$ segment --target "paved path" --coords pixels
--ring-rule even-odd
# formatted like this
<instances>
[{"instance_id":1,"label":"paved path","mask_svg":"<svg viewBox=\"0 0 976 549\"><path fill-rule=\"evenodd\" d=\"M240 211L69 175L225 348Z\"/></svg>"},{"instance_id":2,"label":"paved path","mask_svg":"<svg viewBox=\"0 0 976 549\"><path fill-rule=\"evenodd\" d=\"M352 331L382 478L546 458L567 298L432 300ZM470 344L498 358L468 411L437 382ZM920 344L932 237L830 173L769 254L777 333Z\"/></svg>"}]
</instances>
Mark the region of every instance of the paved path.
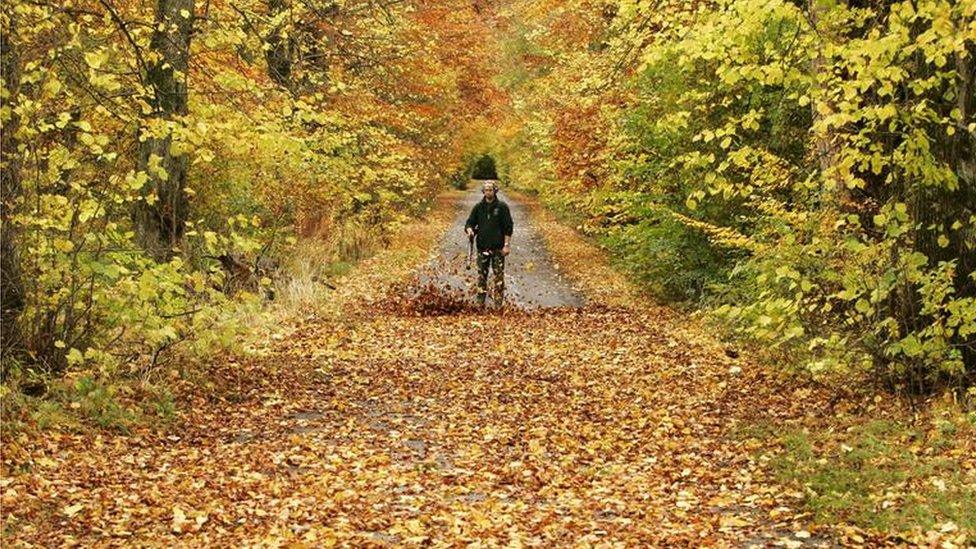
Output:
<instances>
[{"instance_id":1,"label":"paved path","mask_svg":"<svg viewBox=\"0 0 976 549\"><path fill-rule=\"evenodd\" d=\"M578 307L583 305L583 299L572 287L555 266L548 253L542 237L529 219L528 210L516 199L501 191L498 196L509 205L514 223L511 254L506 258L506 303L527 309L562 307ZM473 261L469 269L466 265L468 242L464 229L464 224L473 206L482 199L480 182L475 181L463 199L459 203L455 220L444 237L432 267L440 283L452 288L469 290L473 293L477 278L477 271Z\"/></svg>"}]
</instances>

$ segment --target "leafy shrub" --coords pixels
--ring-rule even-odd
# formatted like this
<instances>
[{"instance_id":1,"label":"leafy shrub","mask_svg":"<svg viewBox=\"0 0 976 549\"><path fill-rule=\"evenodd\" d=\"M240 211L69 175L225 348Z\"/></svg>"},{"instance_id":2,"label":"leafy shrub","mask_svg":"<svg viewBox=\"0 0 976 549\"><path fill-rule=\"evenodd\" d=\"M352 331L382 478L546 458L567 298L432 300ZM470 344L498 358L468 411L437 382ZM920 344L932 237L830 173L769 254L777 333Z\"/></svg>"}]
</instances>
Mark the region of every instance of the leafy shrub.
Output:
<instances>
[{"instance_id":1,"label":"leafy shrub","mask_svg":"<svg viewBox=\"0 0 976 549\"><path fill-rule=\"evenodd\" d=\"M569 208L584 218L580 227L597 236L654 295L669 301L696 300L710 309L715 320L817 374L869 368L889 387L917 393L944 386L962 389L976 382L976 214L976 105L972 6L964 2L906 2L856 7L845 4L737 0L708 6L672 5L659 9L626 2L618 11L565 20L559 15L522 22L530 29L511 42L520 55L533 50L535 67L518 67L512 85L519 129L505 152L520 186L535 189L549 204Z\"/></svg>"},{"instance_id":2,"label":"leafy shrub","mask_svg":"<svg viewBox=\"0 0 976 549\"><path fill-rule=\"evenodd\" d=\"M610 228L602 242L618 256L621 264L656 297L672 302L696 301L705 296L707 290L721 279L721 260L704 235L692 230L669 216L643 218L639 223Z\"/></svg>"}]
</instances>

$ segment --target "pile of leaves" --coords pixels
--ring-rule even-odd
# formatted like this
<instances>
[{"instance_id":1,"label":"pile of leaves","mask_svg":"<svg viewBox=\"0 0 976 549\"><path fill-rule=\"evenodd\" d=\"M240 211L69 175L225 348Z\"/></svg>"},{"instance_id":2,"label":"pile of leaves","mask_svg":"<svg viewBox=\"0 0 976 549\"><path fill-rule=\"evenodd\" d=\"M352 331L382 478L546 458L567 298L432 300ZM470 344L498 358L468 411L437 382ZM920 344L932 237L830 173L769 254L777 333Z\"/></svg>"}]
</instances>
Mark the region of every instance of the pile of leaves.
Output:
<instances>
[{"instance_id":1,"label":"pile of leaves","mask_svg":"<svg viewBox=\"0 0 976 549\"><path fill-rule=\"evenodd\" d=\"M423 317L485 312L486 308L477 302L477 273L469 265L461 266L457 261L442 260L429 263L405 280L390 284L383 299L377 304L384 312L410 316L419 316ZM507 302L505 307L514 311L515 305Z\"/></svg>"},{"instance_id":2,"label":"pile of leaves","mask_svg":"<svg viewBox=\"0 0 976 549\"><path fill-rule=\"evenodd\" d=\"M424 279L416 277L409 282L396 285L390 288L385 303L384 309L388 311L406 315L419 316L432 316L451 315L467 312L473 312L479 308L470 292L464 291L447 285L439 279Z\"/></svg>"}]
</instances>

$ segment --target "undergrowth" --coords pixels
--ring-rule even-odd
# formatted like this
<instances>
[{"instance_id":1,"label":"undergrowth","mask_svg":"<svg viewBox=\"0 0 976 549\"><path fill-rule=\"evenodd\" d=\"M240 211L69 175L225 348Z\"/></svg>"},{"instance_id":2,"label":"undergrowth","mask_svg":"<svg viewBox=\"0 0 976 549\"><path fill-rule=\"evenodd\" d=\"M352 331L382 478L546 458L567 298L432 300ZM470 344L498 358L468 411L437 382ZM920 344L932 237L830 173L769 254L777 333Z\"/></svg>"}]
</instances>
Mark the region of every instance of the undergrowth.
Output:
<instances>
[{"instance_id":1,"label":"undergrowth","mask_svg":"<svg viewBox=\"0 0 976 549\"><path fill-rule=\"evenodd\" d=\"M405 256L401 249L389 250L390 240L403 231L410 232L412 225L403 226L402 222L373 226L350 222L329 233L306 238L293 248L293 253L283 259L275 277L273 291L262 301L254 300L254 306L228 309L222 321L226 333L220 333L221 326L209 326L201 333L222 339L204 350L195 339L185 348L176 348L159 357L140 357L125 369L109 371L73 369L57 376L10 360L4 366L4 377L0 386L0 424L5 438L36 429L78 431L93 428L122 433L141 427L166 430L171 427L179 412L178 393L180 384L211 386L207 364L224 354L243 352L249 341L266 336L269 331L319 310L338 298L335 294L336 284L360 263L385 249L391 252L394 263L413 264L415 252ZM430 212L433 201L416 205L422 213Z\"/></svg>"},{"instance_id":2,"label":"undergrowth","mask_svg":"<svg viewBox=\"0 0 976 549\"><path fill-rule=\"evenodd\" d=\"M740 436L775 441L780 449L769 463L778 481L802 492L804 506L819 524L844 524L885 532L899 532L909 536L937 530L947 533L960 532L971 540L976 527L976 464L972 457L976 448L976 413L960 413L954 405L937 405L920 419L893 414L870 414L857 418L834 418L830 425L813 428L784 427L767 424L749 426Z\"/></svg>"}]
</instances>

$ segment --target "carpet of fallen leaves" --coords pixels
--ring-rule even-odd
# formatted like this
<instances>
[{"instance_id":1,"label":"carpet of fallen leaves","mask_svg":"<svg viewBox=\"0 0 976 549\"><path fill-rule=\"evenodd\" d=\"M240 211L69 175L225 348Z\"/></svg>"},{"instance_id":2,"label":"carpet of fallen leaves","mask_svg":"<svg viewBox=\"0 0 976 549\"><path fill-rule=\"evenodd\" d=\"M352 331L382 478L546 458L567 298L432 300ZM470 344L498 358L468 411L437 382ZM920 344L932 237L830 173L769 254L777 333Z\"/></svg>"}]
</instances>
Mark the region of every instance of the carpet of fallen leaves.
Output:
<instances>
[{"instance_id":1,"label":"carpet of fallen leaves","mask_svg":"<svg viewBox=\"0 0 976 549\"><path fill-rule=\"evenodd\" d=\"M758 442L733 436L738 425L760 417L781 419L831 413L823 398L793 398L796 390L722 346L671 310L638 303L605 302L596 295L584 309L477 312L448 300L432 309L388 307L386 289L421 261L448 220L449 204L441 204L433 222L406 230L399 246L366 262L339 284L333 309L305 315L267 333L244 353L209 365L208 383L179 382L181 411L176 426L163 432L146 428L129 434L48 432L19 442L20 453L5 461L2 493L4 541L11 544L294 545L543 545L593 544L718 546L884 543L864 533L817 526L796 509L802 495L773 484L756 452ZM583 288L605 268L593 247L562 231L553 254L578 274Z\"/></svg>"}]
</instances>

